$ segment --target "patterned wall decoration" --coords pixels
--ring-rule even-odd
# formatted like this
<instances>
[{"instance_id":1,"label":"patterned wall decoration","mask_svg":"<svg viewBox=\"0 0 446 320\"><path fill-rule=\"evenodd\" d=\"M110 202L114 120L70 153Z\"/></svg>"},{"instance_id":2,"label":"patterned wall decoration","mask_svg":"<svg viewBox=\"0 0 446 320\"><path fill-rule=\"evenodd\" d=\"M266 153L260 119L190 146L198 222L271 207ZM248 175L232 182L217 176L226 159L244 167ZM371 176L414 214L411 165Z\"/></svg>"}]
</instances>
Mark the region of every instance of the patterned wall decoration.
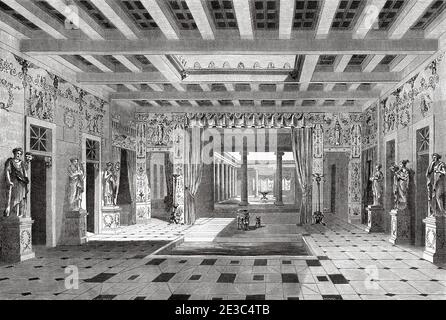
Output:
<instances>
[{"instance_id":1,"label":"patterned wall decoration","mask_svg":"<svg viewBox=\"0 0 446 320\"><path fill-rule=\"evenodd\" d=\"M350 146L351 132L351 121L348 113L326 113L324 117L324 145L327 147L346 147Z\"/></svg>"},{"instance_id":2,"label":"patterned wall decoration","mask_svg":"<svg viewBox=\"0 0 446 320\"><path fill-rule=\"evenodd\" d=\"M136 151L136 127L133 121L128 123L127 125L122 125L120 122L120 117L112 114L112 125L111 129L112 135L112 146L133 151Z\"/></svg>"},{"instance_id":3,"label":"patterned wall decoration","mask_svg":"<svg viewBox=\"0 0 446 320\"><path fill-rule=\"evenodd\" d=\"M352 125L351 134L351 140L350 138L351 144L351 157L354 158L360 158L361 156L361 146L362 148L361 140L361 126L359 123L355 123Z\"/></svg>"},{"instance_id":4,"label":"patterned wall decoration","mask_svg":"<svg viewBox=\"0 0 446 320\"><path fill-rule=\"evenodd\" d=\"M323 153L324 147L323 143L324 133L323 127L321 123L317 123L314 127L313 134L313 158L323 158Z\"/></svg>"},{"instance_id":5,"label":"patterned wall decoration","mask_svg":"<svg viewBox=\"0 0 446 320\"><path fill-rule=\"evenodd\" d=\"M105 106L108 105L105 101L99 98L88 93L84 93L86 94L81 95L81 99L79 108L80 114L83 114L83 128L85 132L94 135L102 136L104 128L104 117L106 110Z\"/></svg>"},{"instance_id":6,"label":"patterned wall decoration","mask_svg":"<svg viewBox=\"0 0 446 320\"><path fill-rule=\"evenodd\" d=\"M434 90L439 86L438 64L444 59L444 51L421 72L410 79L404 84L393 92L387 97L380 101L380 106L383 116L383 132L386 134L399 129L404 128L411 124L413 120L414 113L420 113L423 118L430 114L433 101ZM419 100L419 103L414 104L415 100Z\"/></svg>"},{"instance_id":7,"label":"patterned wall decoration","mask_svg":"<svg viewBox=\"0 0 446 320\"><path fill-rule=\"evenodd\" d=\"M144 122L136 122L136 143L137 147L136 164L136 215L137 223L143 223L147 219L151 217L151 199L149 181L147 174L147 163L146 140L146 126Z\"/></svg>"},{"instance_id":8,"label":"patterned wall decoration","mask_svg":"<svg viewBox=\"0 0 446 320\"><path fill-rule=\"evenodd\" d=\"M348 200L349 214L349 218L359 219L361 216L362 204L361 206L362 199L361 176L361 163L359 159L351 159L349 163L348 178L349 183L348 184Z\"/></svg>"},{"instance_id":9,"label":"patterned wall decoration","mask_svg":"<svg viewBox=\"0 0 446 320\"><path fill-rule=\"evenodd\" d=\"M372 147L377 145L377 141L378 123L377 119L378 115L377 112L378 110L377 103L375 103L364 111L362 125L362 147L364 150Z\"/></svg>"}]
</instances>

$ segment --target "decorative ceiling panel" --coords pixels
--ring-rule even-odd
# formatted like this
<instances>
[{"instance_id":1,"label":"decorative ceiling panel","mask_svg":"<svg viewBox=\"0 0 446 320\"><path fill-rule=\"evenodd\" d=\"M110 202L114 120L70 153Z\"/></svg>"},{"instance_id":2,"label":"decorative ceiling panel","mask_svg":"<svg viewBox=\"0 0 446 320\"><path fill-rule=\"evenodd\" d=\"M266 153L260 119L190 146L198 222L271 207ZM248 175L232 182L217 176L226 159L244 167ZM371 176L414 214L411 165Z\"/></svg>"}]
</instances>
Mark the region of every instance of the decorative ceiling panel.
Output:
<instances>
[{"instance_id":1,"label":"decorative ceiling panel","mask_svg":"<svg viewBox=\"0 0 446 320\"><path fill-rule=\"evenodd\" d=\"M273 0L252 0L253 20L255 28L258 29L271 30L278 29L279 25L279 1Z\"/></svg>"},{"instance_id":2,"label":"decorative ceiling panel","mask_svg":"<svg viewBox=\"0 0 446 320\"><path fill-rule=\"evenodd\" d=\"M140 1L130 0L124 0L122 1L118 1L122 8L135 23L140 29L144 30L148 30L159 29L156 23L144 6Z\"/></svg>"},{"instance_id":3,"label":"decorative ceiling panel","mask_svg":"<svg viewBox=\"0 0 446 320\"><path fill-rule=\"evenodd\" d=\"M0 10L9 15L23 25L32 30L40 30L40 28L24 17L13 9L7 5L2 1L0 1Z\"/></svg>"},{"instance_id":4,"label":"decorative ceiling panel","mask_svg":"<svg viewBox=\"0 0 446 320\"><path fill-rule=\"evenodd\" d=\"M193 30L198 28L194 20L193 16L188 7L186 1L182 0L168 0L168 4L173 16L179 28L185 30Z\"/></svg>"},{"instance_id":5,"label":"decorative ceiling panel","mask_svg":"<svg viewBox=\"0 0 446 320\"><path fill-rule=\"evenodd\" d=\"M217 29L237 29L238 27L234 9L233 6L232 1L228 0L207 0L208 7L214 21L214 25L215 25Z\"/></svg>"},{"instance_id":6,"label":"decorative ceiling panel","mask_svg":"<svg viewBox=\"0 0 446 320\"><path fill-rule=\"evenodd\" d=\"M321 1L317 0L296 0L295 3L295 10L293 20L293 30L314 30L317 24L320 12L321 6Z\"/></svg>"},{"instance_id":7,"label":"decorative ceiling panel","mask_svg":"<svg viewBox=\"0 0 446 320\"><path fill-rule=\"evenodd\" d=\"M334 17L332 25L332 30L351 30L354 26L362 11L365 5L366 1L362 0L342 0L339 5Z\"/></svg>"},{"instance_id":8,"label":"decorative ceiling panel","mask_svg":"<svg viewBox=\"0 0 446 320\"><path fill-rule=\"evenodd\" d=\"M411 28L413 30L424 30L443 12L446 8L446 1L444 0L440 0L438 1L434 1L431 5L418 20Z\"/></svg>"}]
</instances>

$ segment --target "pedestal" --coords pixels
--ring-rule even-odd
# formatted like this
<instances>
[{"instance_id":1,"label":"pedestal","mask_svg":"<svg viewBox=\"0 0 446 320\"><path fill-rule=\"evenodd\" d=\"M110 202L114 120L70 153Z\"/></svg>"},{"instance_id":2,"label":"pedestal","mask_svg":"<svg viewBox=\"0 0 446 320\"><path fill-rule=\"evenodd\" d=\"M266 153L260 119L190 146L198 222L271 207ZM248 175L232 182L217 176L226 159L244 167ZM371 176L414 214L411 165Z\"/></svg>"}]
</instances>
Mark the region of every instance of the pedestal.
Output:
<instances>
[{"instance_id":1,"label":"pedestal","mask_svg":"<svg viewBox=\"0 0 446 320\"><path fill-rule=\"evenodd\" d=\"M367 225L366 230L368 233L377 232L383 232L383 228L382 227L383 223L382 222L384 211L383 207L379 206L371 205L366 208L368 215L368 221Z\"/></svg>"},{"instance_id":2,"label":"pedestal","mask_svg":"<svg viewBox=\"0 0 446 320\"><path fill-rule=\"evenodd\" d=\"M445 216L438 216L436 217L428 217L423 220L425 224L426 231L425 236L425 249L423 253L423 257L424 259L433 263L441 263L446 262L445 233Z\"/></svg>"},{"instance_id":3,"label":"pedestal","mask_svg":"<svg viewBox=\"0 0 446 320\"><path fill-rule=\"evenodd\" d=\"M103 207L102 210L102 228L101 232L115 232L120 226L120 220L121 208L117 206L112 206L114 207Z\"/></svg>"},{"instance_id":4,"label":"pedestal","mask_svg":"<svg viewBox=\"0 0 446 320\"><path fill-rule=\"evenodd\" d=\"M35 254L32 249L32 228L33 220L30 218L22 218L14 216L2 217L0 220L0 227L1 231L0 238L1 244L0 257L0 261L11 263L19 262L34 258Z\"/></svg>"},{"instance_id":5,"label":"pedestal","mask_svg":"<svg viewBox=\"0 0 446 320\"><path fill-rule=\"evenodd\" d=\"M410 217L409 212L406 207L406 209L395 209L391 210L390 214L391 218L391 236L389 240L392 244L410 244Z\"/></svg>"},{"instance_id":6,"label":"pedestal","mask_svg":"<svg viewBox=\"0 0 446 320\"><path fill-rule=\"evenodd\" d=\"M83 209L73 210L66 213L64 225L64 230L62 240L59 242L63 245L81 245L86 243L87 241L86 229L87 225L87 211Z\"/></svg>"}]
</instances>

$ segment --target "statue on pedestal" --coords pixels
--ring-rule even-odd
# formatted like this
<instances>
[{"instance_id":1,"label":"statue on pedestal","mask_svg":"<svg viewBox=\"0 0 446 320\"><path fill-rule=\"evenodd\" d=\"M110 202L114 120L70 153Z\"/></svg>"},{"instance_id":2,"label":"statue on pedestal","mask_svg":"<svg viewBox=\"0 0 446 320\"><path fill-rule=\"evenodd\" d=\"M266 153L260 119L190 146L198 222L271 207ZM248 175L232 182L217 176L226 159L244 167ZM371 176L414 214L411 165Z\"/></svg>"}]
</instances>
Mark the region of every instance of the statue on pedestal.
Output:
<instances>
[{"instance_id":1,"label":"statue on pedestal","mask_svg":"<svg viewBox=\"0 0 446 320\"><path fill-rule=\"evenodd\" d=\"M83 165L79 162L78 158L72 158L68 167L69 185L69 206L72 211L81 209L82 194L84 191L84 180L85 176L83 168Z\"/></svg>"},{"instance_id":2,"label":"statue on pedestal","mask_svg":"<svg viewBox=\"0 0 446 320\"><path fill-rule=\"evenodd\" d=\"M112 162L109 162L106 164L106 168L103 175L104 191L104 206L115 206L116 204L117 179L115 169Z\"/></svg>"},{"instance_id":3,"label":"statue on pedestal","mask_svg":"<svg viewBox=\"0 0 446 320\"><path fill-rule=\"evenodd\" d=\"M428 199L428 216L434 216L441 215L444 211L445 178L446 170L446 164L442 161L440 161L441 157L439 154L435 153L432 156L432 161L428 168L426 172L427 183Z\"/></svg>"},{"instance_id":4,"label":"statue on pedestal","mask_svg":"<svg viewBox=\"0 0 446 320\"><path fill-rule=\"evenodd\" d=\"M409 161L407 160L403 160L400 165L394 164L390 169L394 175L394 183L393 187L394 199L394 208L402 210L407 207L408 197L409 184L410 172L406 166Z\"/></svg>"},{"instance_id":5,"label":"statue on pedestal","mask_svg":"<svg viewBox=\"0 0 446 320\"><path fill-rule=\"evenodd\" d=\"M26 202L27 204L28 187L29 181L27 173L27 164L22 160L23 150L22 148L16 148L12 150L13 154L13 158L8 158L5 164L5 174L7 189L7 204L4 212L4 216L9 217L12 212L14 216L23 217L27 216L26 208L27 210Z\"/></svg>"},{"instance_id":6,"label":"statue on pedestal","mask_svg":"<svg viewBox=\"0 0 446 320\"><path fill-rule=\"evenodd\" d=\"M382 202L383 186L384 176L381 170L382 166L381 164L377 164L375 168L375 171L373 175L370 179L372 182L373 202L373 206L382 206Z\"/></svg>"}]
</instances>

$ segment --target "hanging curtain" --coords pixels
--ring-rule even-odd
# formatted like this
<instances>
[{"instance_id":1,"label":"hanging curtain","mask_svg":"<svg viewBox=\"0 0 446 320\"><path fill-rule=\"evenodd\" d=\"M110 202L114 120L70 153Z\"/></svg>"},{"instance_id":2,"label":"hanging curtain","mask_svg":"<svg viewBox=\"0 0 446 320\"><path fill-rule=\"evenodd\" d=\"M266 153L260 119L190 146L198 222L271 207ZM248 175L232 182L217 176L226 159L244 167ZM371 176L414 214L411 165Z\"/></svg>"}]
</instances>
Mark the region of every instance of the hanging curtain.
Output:
<instances>
[{"instance_id":1,"label":"hanging curtain","mask_svg":"<svg viewBox=\"0 0 446 320\"><path fill-rule=\"evenodd\" d=\"M115 194L115 198L114 200L116 204L119 191L120 181L120 171L122 167L121 160L121 148L113 146L112 149L112 161L114 164L116 169L120 168L118 169L120 170L116 170L115 175L116 173L116 183L115 188L116 186Z\"/></svg>"},{"instance_id":2,"label":"hanging curtain","mask_svg":"<svg viewBox=\"0 0 446 320\"><path fill-rule=\"evenodd\" d=\"M165 197L166 212L169 213L169 217L172 210L173 202L173 164L171 158L172 153L166 153L164 159L164 169L167 194L166 199Z\"/></svg>"},{"instance_id":3,"label":"hanging curtain","mask_svg":"<svg viewBox=\"0 0 446 320\"><path fill-rule=\"evenodd\" d=\"M292 144L292 149L296 170L296 174L302 193L302 199L300 209L300 223L302 224L311 223L312 219L312 175L311 177L312 169L312 128L295 128L293 127L291 132Z\"/></svg>"},{"instance_id":4,"label":"hanging curtain","mask_svg":"<svg viewBox=\"0 0 446 320\"><path fill-rule=\"evenodd\" d=\"M136 153L135 151L125 150L125 151L127 155L127 164L128 176L129 186L131 201L131 224L136 224L136 210L135 201L136 197L135 192L135 188L136 182L135 178L136 162Z\"/></svg>"},{"instance_id":5,"label":"hanging curtain","mask_svg":"<svg viewBox=\"0 0 446 320\"><path fill-rule=\"evenodd\" d=\"M195 222L196 204L196 195L201 181L203 164L201 156L202 152L202 139L203 129L198 127L194 127L186 131L188 135L185 140L185 160L186 162L184 178L185 194L185 224L192 224Z\"/></svg>"}]
</instances>

